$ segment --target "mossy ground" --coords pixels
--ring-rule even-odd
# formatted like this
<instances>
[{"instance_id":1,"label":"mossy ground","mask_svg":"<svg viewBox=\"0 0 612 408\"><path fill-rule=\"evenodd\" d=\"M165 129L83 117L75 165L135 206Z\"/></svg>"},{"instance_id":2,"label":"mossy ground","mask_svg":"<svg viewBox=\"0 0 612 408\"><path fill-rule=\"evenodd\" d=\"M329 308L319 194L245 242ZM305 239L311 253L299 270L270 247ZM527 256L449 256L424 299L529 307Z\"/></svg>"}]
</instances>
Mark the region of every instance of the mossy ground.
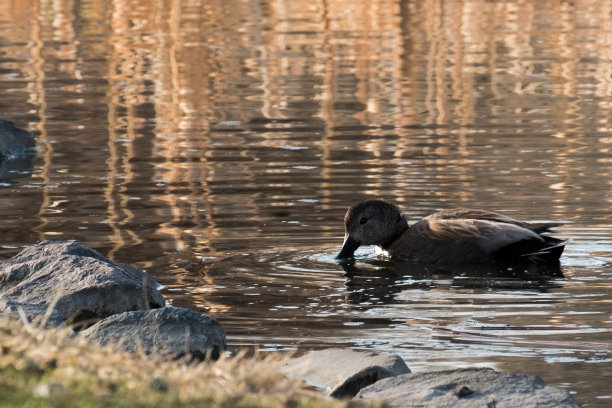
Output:
<instances>
[{"instance_id":1,"label":"mossy ground","mask_svg":"<svg viewBox=\"0 0 612 408\"><path fill-rule=\"evenodd\" d=\"M72 336L69 330L46 330L6 318L0 318L0 407L119 407L123 408L148 407L201 407L222 408L247 407L328 408L362 406L354 402L333 400L309 389L301 382L287 378L276 371L279 355L247 357L243 355L222 358L217 361L191 362L185 359L177 361L167 357L125 353L115 349L98 346L82 338Z\"/></svg>"}]
</instances>

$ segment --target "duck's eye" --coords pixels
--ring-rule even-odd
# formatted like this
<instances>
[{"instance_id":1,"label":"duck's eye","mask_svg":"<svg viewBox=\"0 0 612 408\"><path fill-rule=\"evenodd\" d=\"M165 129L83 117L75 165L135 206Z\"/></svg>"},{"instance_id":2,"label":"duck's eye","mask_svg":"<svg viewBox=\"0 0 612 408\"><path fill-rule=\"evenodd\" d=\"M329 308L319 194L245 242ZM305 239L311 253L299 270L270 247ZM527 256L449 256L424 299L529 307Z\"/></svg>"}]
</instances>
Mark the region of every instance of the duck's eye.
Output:
<instances>
[{"instance_id":1,"label":"duck's eye","mask_svg":"<svg viewBox=\"0 0 612 408\"><path fill-rule=\"evenodd\" d=\"M367 217L362 217L360 220L360 224L363 225L363 224L367 223L368 219Z\"/></svg>"}]
</instances>

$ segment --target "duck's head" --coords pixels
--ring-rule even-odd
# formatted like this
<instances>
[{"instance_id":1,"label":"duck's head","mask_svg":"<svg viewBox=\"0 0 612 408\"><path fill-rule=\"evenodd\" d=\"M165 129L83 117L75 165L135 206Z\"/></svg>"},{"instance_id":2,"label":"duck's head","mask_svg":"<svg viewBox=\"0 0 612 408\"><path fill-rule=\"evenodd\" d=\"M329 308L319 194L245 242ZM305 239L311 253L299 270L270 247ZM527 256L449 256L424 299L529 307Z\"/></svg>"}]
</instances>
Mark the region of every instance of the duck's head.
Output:
<instances>
[{"instance_id":1,"label":"duck's head","mask_svg":"<svg viewBox=\"0 0 612 408\"><path fill-rule=\"evenodd\" d=\"M354 252L360 245L378 245L384 247L391 243L405 231L407 227L407 222L396 206L383 200L374 199L358 202L349 208L344 218L345 228L345 236L344 243L340 252L336 257L338 259L347 259L353 257Z\"/></svg>"}]
</instances>

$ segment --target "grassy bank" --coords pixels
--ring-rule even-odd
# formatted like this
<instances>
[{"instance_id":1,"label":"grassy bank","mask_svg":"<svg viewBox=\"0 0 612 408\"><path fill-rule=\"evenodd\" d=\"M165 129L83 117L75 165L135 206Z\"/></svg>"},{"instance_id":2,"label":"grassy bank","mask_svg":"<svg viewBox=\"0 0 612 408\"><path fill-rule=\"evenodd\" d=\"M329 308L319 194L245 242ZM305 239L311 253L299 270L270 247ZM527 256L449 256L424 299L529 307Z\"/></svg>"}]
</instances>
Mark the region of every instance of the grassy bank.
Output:
<instances>
[{"instance_id":1,"label":"grassy bank","mask_svg":"<svg viewBox=\"0 0 612 408\"><path fill-rule=\"evenodd\" d=\"M157 356L129 354L108 348L103 348L79 338L71 338L68 330L43 330L5 318L0 318L0 406L9 407L226 407L345 407L362 406L346 401L332 400L306 388L302 382L289 379L274 371L278 357L247 358L239 356L221 359L215 362L190 363Z\"/></svg>"}]
</instances>

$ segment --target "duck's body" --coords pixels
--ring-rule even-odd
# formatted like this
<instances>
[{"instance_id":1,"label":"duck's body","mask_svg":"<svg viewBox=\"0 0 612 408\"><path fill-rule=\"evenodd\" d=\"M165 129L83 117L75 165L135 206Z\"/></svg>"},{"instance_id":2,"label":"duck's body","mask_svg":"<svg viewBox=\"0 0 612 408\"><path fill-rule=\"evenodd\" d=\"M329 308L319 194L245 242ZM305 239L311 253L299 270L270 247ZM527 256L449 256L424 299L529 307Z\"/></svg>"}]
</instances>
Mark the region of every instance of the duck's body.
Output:
<instances>
[{"instance_id":1,"label":"duck's body","mask_svg":"<svg viewBox=\"0 0 612 408\"><path fill-rule=\"evenodd\" d=\"M474 263L517 262L550 263L557 262L564 248L564 241L541 234L561 224L555 223L531 223L519 221L501 214L486 211L465 209L444 210L433 214L409 226L406 220L395 205L382 200L366 200L353 205L347 212L345 218L345 239L343 247L338 255L339 259L350 258L360 245L378 245L393 259L401 259L429 263L460 264Z\"/></svg>"}]
</instances>

